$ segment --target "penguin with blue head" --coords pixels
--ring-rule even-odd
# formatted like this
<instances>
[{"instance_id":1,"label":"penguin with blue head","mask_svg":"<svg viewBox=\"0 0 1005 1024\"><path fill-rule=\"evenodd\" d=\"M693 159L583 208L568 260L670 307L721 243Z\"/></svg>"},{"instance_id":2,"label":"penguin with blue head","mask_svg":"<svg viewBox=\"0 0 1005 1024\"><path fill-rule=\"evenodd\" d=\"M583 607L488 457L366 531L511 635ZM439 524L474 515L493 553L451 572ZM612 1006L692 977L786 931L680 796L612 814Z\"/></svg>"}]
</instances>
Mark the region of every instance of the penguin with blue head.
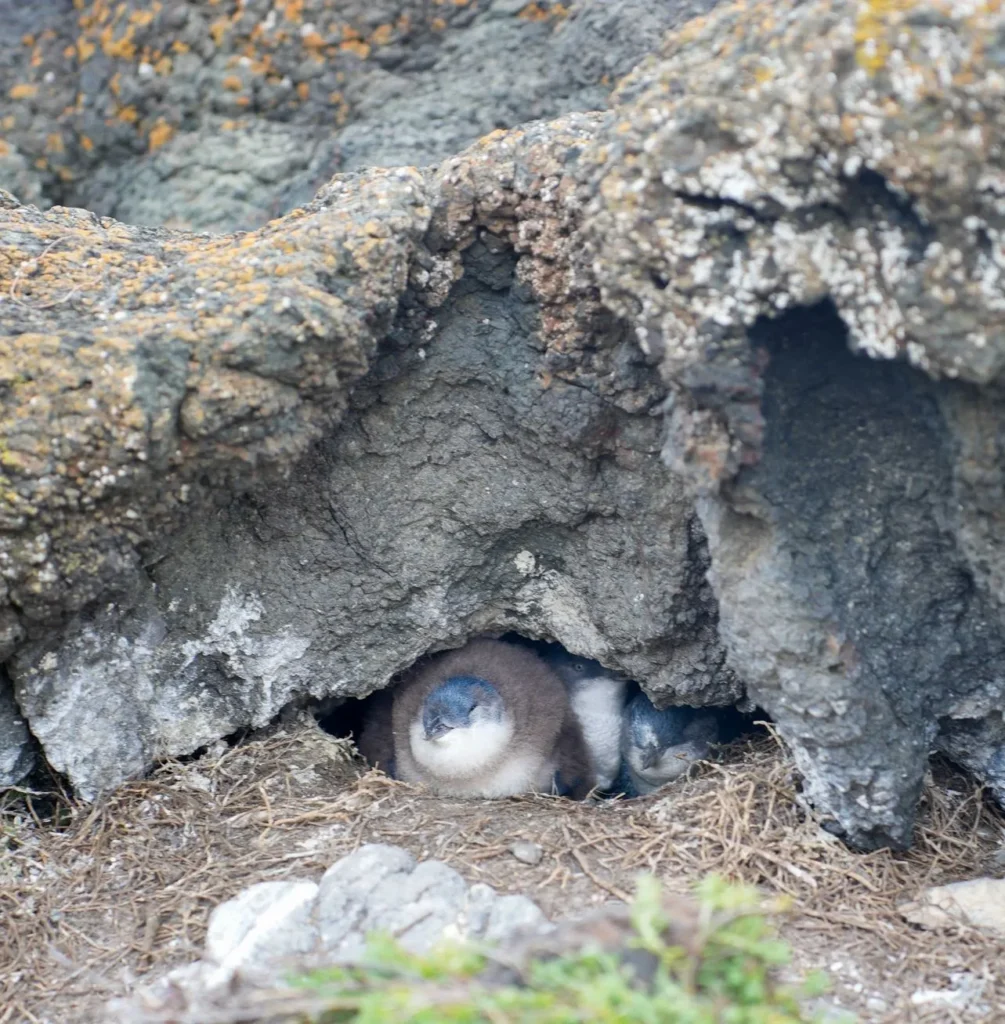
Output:
<instances>
[{"instance_id":1,"label":"penguin with blue head","mask_svg":"<svg viewBox=\"0 0 1005 1024\"><path fill-rule=\"evenodd\" d=\"M582 800L596 784L580 728L562 682L532 650L495 640L477 639L459 649L434 657L407 676L364 724L359 748L371 763L379 763L402 781L421 784L441 796L500 797L529 792L558 793Z\"/></svg>"}]
</instances>

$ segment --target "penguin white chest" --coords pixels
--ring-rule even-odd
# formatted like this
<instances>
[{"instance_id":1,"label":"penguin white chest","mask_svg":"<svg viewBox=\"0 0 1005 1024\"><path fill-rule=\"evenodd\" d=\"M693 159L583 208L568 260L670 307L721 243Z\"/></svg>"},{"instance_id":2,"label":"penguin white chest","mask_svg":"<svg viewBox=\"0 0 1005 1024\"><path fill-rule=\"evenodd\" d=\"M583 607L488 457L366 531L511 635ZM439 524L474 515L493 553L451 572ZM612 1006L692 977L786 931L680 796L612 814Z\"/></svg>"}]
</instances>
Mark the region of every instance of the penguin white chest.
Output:
<instances>
[{"instance_id":1,"label":"penguin white chest","mask_svg":"<svg viewBox=\"0 0 1005 1024\"><path fill-rule=\"evenodd\" d=\"M621 725L626 684L623 680L604 676L579 680L571 689L570 700L575 715L580 725L591 759L599 788L608 789L613 785L618 773L621 759L620 744Z\"/></svg>"},{"instance_id":2,"label":"penguin white chest","mask_svg":"<svg viewBox=\"0 0 1005 1024\"><path fill-rule=\"evenodd\" d=\"M409 731L409 743L412 755L420 771L420 778L405 781L421 781L442 795L495 798L549 788L554 769L547 757L513 744L514 729L510 720L499 722L486 722L452 730L436 739L428 739L420 721L413 722Z\"/></svg>"}]
</instances>

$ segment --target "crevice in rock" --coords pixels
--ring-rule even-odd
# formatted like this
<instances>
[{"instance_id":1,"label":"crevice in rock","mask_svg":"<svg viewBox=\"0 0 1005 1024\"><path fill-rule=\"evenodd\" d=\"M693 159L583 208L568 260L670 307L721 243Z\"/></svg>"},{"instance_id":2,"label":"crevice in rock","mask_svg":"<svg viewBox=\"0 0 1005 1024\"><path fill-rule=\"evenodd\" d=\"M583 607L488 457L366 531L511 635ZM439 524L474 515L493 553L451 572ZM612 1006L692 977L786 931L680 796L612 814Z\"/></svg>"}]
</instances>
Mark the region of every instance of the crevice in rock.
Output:
<instances>
[{"instance_id":1,"label":"crevice in rock","mask_svg":"<svg viewBox=\"0 0 1005 1024\"><path fill-rule=\"evenodd\" d=\"M767 354L762 409L765 427L759 463L744 468L720 498L703 498L698 504L712 552L711 578L720 603L720 624L733 666L746 681L752 697L775 717L807 779L808 796L851 842L865 847L909 844L917 797L940 718L972 701L983 703L1005 673L1005 639L999 606L975 587L971 571L952 531L954 447L939 399L956 385L935 383L904 363L875 361L850 353L845 328L830 302L756 323L750 340Z\"/></svg>"}]
</instances>

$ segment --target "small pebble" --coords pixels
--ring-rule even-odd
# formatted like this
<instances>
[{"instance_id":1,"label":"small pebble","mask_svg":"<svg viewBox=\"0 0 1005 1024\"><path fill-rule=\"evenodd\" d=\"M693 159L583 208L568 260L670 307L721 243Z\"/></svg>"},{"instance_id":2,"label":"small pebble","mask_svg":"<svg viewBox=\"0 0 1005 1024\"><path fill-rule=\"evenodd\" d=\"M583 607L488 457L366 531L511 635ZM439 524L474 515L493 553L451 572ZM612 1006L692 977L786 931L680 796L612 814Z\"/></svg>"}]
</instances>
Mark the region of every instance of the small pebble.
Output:
<instances>
[{"instance_id":1,"label":"small pebble","mask_svg":"<svg viewBox=\"0 0 1005 1024\"><path fill-rule=\"evenodd\" d=\"M524 840L519 840L510 845L509 849L515 858L523 863L533 866L539 864L543 857L544 852L542 847L536 843Z\"/></svg>"}]
</instances>

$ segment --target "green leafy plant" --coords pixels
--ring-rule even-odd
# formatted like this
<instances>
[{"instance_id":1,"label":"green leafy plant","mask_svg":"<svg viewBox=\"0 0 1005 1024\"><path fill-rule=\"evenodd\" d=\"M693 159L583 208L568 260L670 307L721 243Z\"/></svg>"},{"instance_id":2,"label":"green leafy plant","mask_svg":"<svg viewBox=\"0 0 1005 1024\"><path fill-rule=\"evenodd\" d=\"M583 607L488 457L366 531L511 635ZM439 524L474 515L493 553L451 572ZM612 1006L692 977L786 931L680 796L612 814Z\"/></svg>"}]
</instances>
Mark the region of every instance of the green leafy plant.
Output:
<instances>
[{"instance_id":1,"label":"green leafy plant","mask_svg":"<svg viewBox=\"0 0 1005 1024\"><path fill-rule=\"evenodd\" d=\"M408 953L389 937L373 936L361 965L316 971L296 980L297 988L310 991L324 1010L313 1019L324 1024L388 1024L393 1021L414 1024L670 1024L806 1024L817 1019L806 1004L827 989L827 977L815 973L797 985L780 984L777 971L789 962L789 946L779 940L769 917L783 909L778 903L765 907L755 891L710 876L697 887L698 915L685 940L677 945L667 937L673 933L658 881L643 875L631 911L631 931L619 949L586 948L530 963L519 983L495 984L490 981L492 953L461 945L443 945L424 957Z\"/></svg>"}]
</instances>

